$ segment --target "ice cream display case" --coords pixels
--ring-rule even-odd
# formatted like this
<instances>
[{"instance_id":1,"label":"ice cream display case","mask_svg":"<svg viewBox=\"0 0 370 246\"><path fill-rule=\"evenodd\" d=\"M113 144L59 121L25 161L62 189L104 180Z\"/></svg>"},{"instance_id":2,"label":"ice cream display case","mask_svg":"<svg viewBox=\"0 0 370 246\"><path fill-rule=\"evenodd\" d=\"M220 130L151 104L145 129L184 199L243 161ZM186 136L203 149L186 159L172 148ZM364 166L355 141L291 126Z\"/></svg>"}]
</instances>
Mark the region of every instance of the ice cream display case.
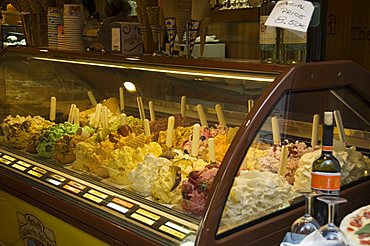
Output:
<instances>
[{"instance_id":1,"label":"ice cream display case","mask_svg":"<svg viewBox=\"0 0 370 246\"><path fill-rule=\"evenodd\" d=\"M370 73L351 61L340 61L300 64L292 66L262 64L246 61L211 60L145 56L139 57L117 56L102 54L65 52L25 47L9 47L0 54L0 195L4 207L14 206L11 210L3 210L0 216L16 221L1 229L0 243L13 244L20 237L32 238L32 233L24 234L25 221L38 221L44 237L33 236L38 240L49 238L55 246L61 238L74 238L68 230L59 230L46 219L7 201L14 198L26 203L95 238L103 245L278 245L294 220L303 214L303 200L296 189L311 187L310 175L312 162L321 155L322 114L326 110L335 111L334 154L341 164L341 195L349 201L340 207L340 218L359 207L369 204L370 172Z\"/></svg>"}]
</instances>

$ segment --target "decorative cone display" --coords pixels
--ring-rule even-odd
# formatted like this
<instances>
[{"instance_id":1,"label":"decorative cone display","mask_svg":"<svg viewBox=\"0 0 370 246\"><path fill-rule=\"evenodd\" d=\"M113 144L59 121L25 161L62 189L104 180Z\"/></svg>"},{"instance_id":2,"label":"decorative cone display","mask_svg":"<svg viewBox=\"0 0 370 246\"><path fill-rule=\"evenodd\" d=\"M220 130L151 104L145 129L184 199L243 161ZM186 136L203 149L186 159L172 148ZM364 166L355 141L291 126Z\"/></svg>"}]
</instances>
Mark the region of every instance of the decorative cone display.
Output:
<instances>
[{"instance_id":1,"label":"decorative cone display","mask_svg":"<svg viewBox=\"0 0 370 246\"><path fill-rule=\"evenodd\" d=\"M148 29L146 25L146 14L141 7L137 7L136 10L136 14L137 12L138 19L140 26L140 30L144 47L145 51L148 51L150 44L149 45L149 40L148 35L149 37Z\"/></svg>"},{"instance_id":2,"label":"decorative cone display","mask_svg":"<svg viewBox=\"0 0 370 246\"><path fill-rule=\"evenodd\" d=\"M162 3L162 0L158 0L159 14L159 20L160 30L160 34L159 47L163 48L164 44L164 40L165 34L163 30L162 31L162 27L165 28L163 27L165 22L164 21L164 15Z\"/></svg>"},{"instance_id":3,"label":"decorative cone display","mask_svg":"<svg viewBox=\"0 0 370 246\"><path fill-rule=\"evenodd\" d=\"M201 22L199 30L200 38L200 56L203 56L205 47L206 35L207 35L208 27L211 18L209 17L204 17Z\"/></svg>"},{"instance_id":4,"label":"decorative cone display","mask_svg":"<svg viewBox=\"0 0 370 246\"><path fill-rule=\"evenodd\" d=\"M147 12L149 25L151 29L153 39L155 43L158 43L158 33L160 25L159 24L159 7L155 6L151 7L148 7L146 8Z\"/></svg>"},{"instance_id":5,"label":"decorative cone display","mask_svg":"<svg viewBox=\"0 0 370 246\"><path fill-rule=\"evenodd\" d=\"M166 18L165 21L166 28L168 39L170 50L170 54L172 55L174 50L174 46L176 33L176 19L174 18Z\"/></svg>"},{"instance_id":6,"label":"decorative cone display","mask_svg":"<svg viewBox=\"0 0 370 246\"><path fill-rule=\"evenodd\" d=\"M183 41L183 37L186 31L186 25L190 23L191 19L191 12L192 0L176 0L176 14L175 14L177 30L178 43L182 43Z\"/></svg>"},{"instance_id":7,"label":"decorative cone display","mask_svg":"<svg viewBox=\"0 0 370 246\"><path fill-rule=\"evenodd\" d=\"M176 9L175 0L162 0L161 3L162 8L163 6L163 11L165 20L165 24L167 33L168 41L169 45L170 55L172 55L174 50L174 43L176 35L176 22L175 15Z\"/></svg>"},{"instance_id":8,"label":"decorative cone display","mask_svg":"<svg viewBox=\"0 0 370 246\"><path fill-rule=\"evenodd\" d=\"M191 20L191 25L189 35L189 45L190 55L194 47L195 42L200 25L201 22L197 20Z\"/></svg>"},{"instance_id":9,"label":"decorative cone display","mask_svg":"<svg viewBox=\"0 0 370 246\"><path fill-rule=\"evenodd\" d=\"M192 0L192 1L191 23L191 24L189 36L189 51L191 55L191 53L194 47L196 36L197 38L197 33L199 29L201 20L203 19L204 15L209 8L209 1L207 0Z\"/></svg>"},{"instance_id":10,"label":"decorative cone display","mask_svg":"<svg viewBox=\"0 0 370 246\"><path fill-rule=\"evenodd\" d=\"M150 53L154 52L155 50L155 45L153 40L153 36L151 34L147 11L147 7L157 6L157 4L158 4L156 0L138 0L136 1L137 5L136 11L137 13L138 19L140 26L142 38L144 46L145 52Z\"/></svg>"},{"instance_id":11,"label":"decorative cone display","mask_svg":"<svg viewBox=\"0 0 370 246\"><path fill-rule=\"evenodd\" d=\"M209 24L211 19L210 14L211 6L208 6L205 11L199 28L200 42L200 56L203 56L205 47L206 36L207 34Z\"/></svg>"}]
</instances>

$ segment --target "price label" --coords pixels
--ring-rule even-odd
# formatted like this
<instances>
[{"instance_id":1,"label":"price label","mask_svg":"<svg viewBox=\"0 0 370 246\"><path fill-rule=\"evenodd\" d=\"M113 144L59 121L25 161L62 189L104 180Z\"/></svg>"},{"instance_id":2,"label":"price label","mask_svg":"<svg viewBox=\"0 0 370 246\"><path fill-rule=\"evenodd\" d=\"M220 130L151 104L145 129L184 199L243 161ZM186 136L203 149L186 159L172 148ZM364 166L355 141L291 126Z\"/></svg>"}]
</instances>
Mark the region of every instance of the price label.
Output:
<instances>
[{"instance_id":1,"label":"price label","mask_svg":"<svg viewBox=\"0 0 370 246\"><path fill-rule=\"evenodd\" d=\"M277 3L268 18L265 24L267 26L277 27L285 29L289 29L295 31L302 32L306 32L310 22L314 9L313 3L301 0L282 0Z\"/></svg>"}]
</instances>

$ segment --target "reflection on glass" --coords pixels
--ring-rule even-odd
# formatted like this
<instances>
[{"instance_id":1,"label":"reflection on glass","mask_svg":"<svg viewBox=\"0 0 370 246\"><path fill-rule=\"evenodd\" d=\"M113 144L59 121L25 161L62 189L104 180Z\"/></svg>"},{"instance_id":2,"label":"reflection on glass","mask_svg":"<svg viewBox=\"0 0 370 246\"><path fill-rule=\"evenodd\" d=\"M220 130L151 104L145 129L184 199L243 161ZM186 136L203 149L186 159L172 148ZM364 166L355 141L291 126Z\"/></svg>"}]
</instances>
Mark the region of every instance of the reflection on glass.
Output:
<instances>
[{"instance_id":1,"label":"reflection on glass","mask_svg":"<svg viewBox=\"0 0 370 246\"><path fill-rule=\"evenodd\" d=\"M249 224L257 223L257 220L265 220L261 217L269 216L281 210L296 204L295 191L302 188L309 189L311 184L310 175L313 161L321 155L321 146L311 146L312 126L312 117L316 114L322 114L325 109L333 110L338 109L344 116L343 121L346 132L347 142L351 141L351 148L336 140L339 137L335 134L334 150L342 166L342 184L347 184L362 178L368 162L368 156L362 153L361 149L368 149L368 141L362 141L358 136L366 132L367 127L365 122L345 105L354 105L354 97L346 98L348 103L344 104L329 91L311 91L288 92L280 98L270 112L262 122L252 144L248 148L230 191L222 217L218 234ZM296 233L302 233L306 234L318 228L312 217L308 217L309 213L307 208L307 214L297 221L292 230ZM278 174L281 163L281 150L284 145L288 147L288 156L286 166L286 172L284 176ZM281 143L274 141L271 118L275 116L279 117L279 126ZM344 91L350 93L352 89L342 88L335 91ZM321 135L322 128L320 124L318 136ZM309 200L307 196L307 206L309 206ZM306 228L307 224L313 227Z\"/></svg>"},{"instance_id":2,"label":"reflection on glass","mask_svg":"<svg viewBox=\"0 0 370 246\"><path fill-rule=\"evenodd\" d=\"M127 82L124 82L124 86L126 90L133 93L134 92L136 92L136 88L135 84L129 81L125 81Z\"/></svg>"}]
</instances>

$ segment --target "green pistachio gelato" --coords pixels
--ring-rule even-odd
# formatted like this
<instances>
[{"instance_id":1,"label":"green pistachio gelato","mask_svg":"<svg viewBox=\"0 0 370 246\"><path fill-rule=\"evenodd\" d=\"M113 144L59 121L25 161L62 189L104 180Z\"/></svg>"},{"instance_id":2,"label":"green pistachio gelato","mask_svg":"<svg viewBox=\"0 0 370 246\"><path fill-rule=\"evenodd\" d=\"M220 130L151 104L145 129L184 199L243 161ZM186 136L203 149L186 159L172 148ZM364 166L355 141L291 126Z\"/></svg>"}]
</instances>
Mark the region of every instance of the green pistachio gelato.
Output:
<instances>
[{"instance_id":1,"label":"green pistachio gelato","mask_svg":"<svg viewBox=\"0 0 370 246\"><path fill-rule=\"evenodd\" d=\"M79 127L78 125L74 125L66 122L67 123L62 123L51 127L45 131L43 131L41 135L40 142L37 147L37 152L39 156L50 159L54 156L55 150L55 145L56 141L63 137L65 135L71 135L76 134L76 132Z\"/></svg>"}]
</instances>

